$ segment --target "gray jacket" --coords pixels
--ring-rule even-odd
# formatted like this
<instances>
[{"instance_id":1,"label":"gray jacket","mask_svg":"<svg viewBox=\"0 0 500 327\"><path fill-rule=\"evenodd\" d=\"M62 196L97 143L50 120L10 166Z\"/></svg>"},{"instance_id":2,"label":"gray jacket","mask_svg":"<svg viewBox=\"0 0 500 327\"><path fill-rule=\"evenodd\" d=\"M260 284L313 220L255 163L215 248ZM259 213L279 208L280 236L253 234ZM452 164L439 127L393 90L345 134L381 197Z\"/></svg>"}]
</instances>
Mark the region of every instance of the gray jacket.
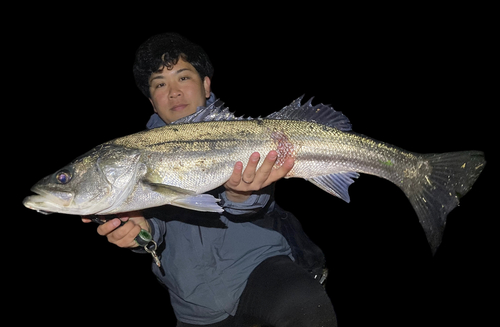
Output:
<instances>
[{"instance_id":1,"label":"gray jacket","mask_svg":"<svg viewBox=\"0 0 500 327\"><path fill-rule=\"evenodd\" d=\"M228 200L222 187L213 194L222 199L222 205L225 210L222 214L202 213L167 206L161 208L162 213L146 215L149 219L153 237L158 246L158 254L161 260L162 270L152 263L153 271L158 279L169 291L171 303L178 320L192 324L212 324L223 320L236 312L239 299L246 285L247 279L254 268L267 258L279 255L288 255L293 259L290 246L284 236L278 232L258 225L244 219L260 211L271 212L274 207L273 193L274 187L270 186L253 195L244 203L234 203ZM154 113L147 125L148 129L160 127L166 124ZM212 94L206 105L208 105L216 99ZM243 220L231 219L235 217L243 217Z\"/></svg>"}]
</instances>

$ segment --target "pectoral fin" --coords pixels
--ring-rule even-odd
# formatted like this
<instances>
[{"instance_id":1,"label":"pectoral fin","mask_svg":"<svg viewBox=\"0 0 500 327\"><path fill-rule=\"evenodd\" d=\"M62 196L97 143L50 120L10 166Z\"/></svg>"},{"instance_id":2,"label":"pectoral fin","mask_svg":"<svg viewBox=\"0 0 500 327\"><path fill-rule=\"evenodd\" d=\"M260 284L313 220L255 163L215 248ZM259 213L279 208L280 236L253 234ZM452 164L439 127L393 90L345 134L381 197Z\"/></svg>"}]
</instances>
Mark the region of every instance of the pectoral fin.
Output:
<instances>
[{"instance_id":1,"label":"pectoral fin","mask_svg":"<svg viewBox=\"0 0 500 327\"><path fill-rule=\"evenodd\" d=\"M192 210L207 212L223 212L224 210L217 204L220 200L209 194L197 194L193 191L170 185L156 183L144 182L149 185L154 192L161 193L166 197L172 199L170 203L172 205Z\"/></svg>"},{"instance_id":2,"label":"pectoral fin","mask_svg":"<svg viewBox=\"0 0 500 327\"><path fill-rule=\"evenodd\" d=\"M348 187L354 182L354 178L358 178L359 174L355 172L344 172L340 173L324 176L315 177L307 180L309 181L323 190L331 194L340 198L349 203L350 201L350 197L348 191Z\"/></svg>"},{"instance_id":3,"label":"pectoral fin","mask_svg":"<svg viewBox=\"0 0 500 327\"><path fill-rule=\"evenodd\" d=\"M152 190L158 193L164 194L164 195L169 197L176 196L195 195L197 194L193 191L170 185L159 183L155 183L147 181L143 181L143 183L148 185Z\"/></svg>"}]
</instances>

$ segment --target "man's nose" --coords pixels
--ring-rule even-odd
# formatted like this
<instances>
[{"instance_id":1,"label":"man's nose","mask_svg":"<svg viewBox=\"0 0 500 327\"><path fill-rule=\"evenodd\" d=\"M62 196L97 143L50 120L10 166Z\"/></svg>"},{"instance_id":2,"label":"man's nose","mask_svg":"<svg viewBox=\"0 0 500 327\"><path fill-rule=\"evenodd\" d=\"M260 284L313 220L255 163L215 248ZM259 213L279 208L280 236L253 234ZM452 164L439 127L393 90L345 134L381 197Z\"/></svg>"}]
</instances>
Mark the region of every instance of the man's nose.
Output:
<instances>
[{"instance_id":1,"label":"man's nose","mask_svg":"<svg viewBox=\"0 0 500 327\"><path fill-rule=\"evenodd\" d=\"M176 88L172 88L169 93L169 98L176 98L182 95L182 93L180 89Z\"/></svg>"}]
</instances>

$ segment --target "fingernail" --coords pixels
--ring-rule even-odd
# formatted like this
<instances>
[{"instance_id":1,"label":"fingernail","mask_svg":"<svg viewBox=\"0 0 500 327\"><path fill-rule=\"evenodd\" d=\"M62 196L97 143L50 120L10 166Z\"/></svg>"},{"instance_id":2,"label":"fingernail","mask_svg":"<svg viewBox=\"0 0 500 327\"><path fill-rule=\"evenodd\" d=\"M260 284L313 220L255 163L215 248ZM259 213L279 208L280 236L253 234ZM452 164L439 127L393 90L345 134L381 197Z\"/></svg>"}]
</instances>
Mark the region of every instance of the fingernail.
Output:
<instances>
[{"instance_id":1,"label":"fingernail","mask_svg":"<svg viewBox=\"0 0 500 327\"><path fill-rule=\"evenodd\" d=\"M121 220L119 219L113 219L111 222L114 227L118 227L121 223Z\"/></svg>"}]
</instances>

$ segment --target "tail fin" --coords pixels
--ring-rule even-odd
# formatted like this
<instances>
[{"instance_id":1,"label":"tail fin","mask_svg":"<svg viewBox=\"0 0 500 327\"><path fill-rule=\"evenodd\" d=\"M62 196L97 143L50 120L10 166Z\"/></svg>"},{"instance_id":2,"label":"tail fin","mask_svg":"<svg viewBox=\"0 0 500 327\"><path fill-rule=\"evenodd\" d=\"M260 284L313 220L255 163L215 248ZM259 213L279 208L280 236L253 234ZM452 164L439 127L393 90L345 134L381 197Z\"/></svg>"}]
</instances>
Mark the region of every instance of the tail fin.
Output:
<instances>
[{"instance_id":1,"label":"tail fin","mask_svg":"<svg viewBox=\"0 0 500 327\"><path fill-rule=\"evenodd\" d=\"M425 232L428 241L434 255L441 242L443 233L448 213L454 209L459 203L459 199L469 191L483 169L486 163L483 152L477 151L464 151L439 154L432 154L422 155L421 167L425 166L426 173L418 174L418 180L408 183L403 190L408 197L414 209Z\"/></svg>"}]
</instances>

